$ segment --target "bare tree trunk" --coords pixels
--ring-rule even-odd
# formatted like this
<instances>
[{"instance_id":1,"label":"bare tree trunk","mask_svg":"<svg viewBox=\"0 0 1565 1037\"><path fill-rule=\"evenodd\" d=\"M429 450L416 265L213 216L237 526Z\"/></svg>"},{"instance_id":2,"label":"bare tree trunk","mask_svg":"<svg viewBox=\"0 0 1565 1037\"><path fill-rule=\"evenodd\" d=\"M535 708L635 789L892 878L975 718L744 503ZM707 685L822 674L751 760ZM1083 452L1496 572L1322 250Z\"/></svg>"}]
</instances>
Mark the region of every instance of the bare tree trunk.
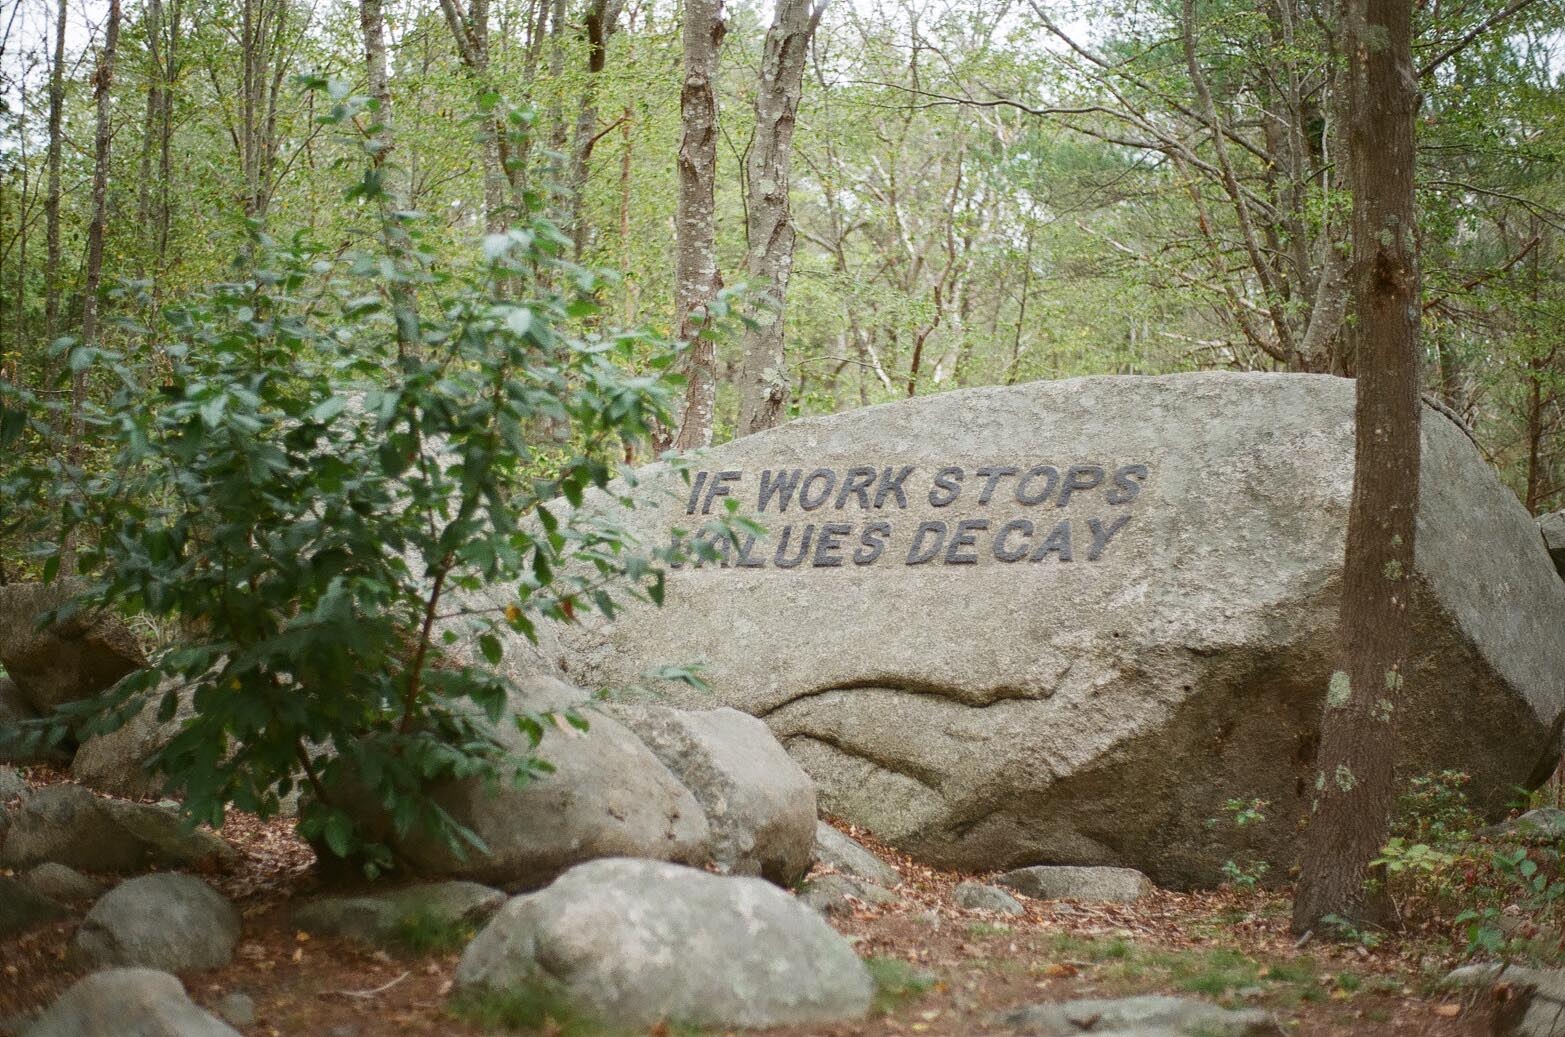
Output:
<instances>
[{"instance_id":1,"label":"bare tree trunk","mask_svg":"<svg viewBox=\"0 0 1565 1037\"><path fill-rule=\"evenodd\" d=\"M567 208L564 222L573 241L573 256L579 263L585 251L588 225L583 216L583 199L589 177L591 153L599 138L597 100L597 80L606 66L608 40L615 33L623 0L590 0L585 15L588 78L583 88L572 151Z\"/></svg>"},{"instance_id":2,"label":"bare tree trunk","mask_svg":"<svg viewBox=\"0 0 1565 1037\"><path fill-rule=\"evenodd\" d=\"M422 337L412 278L417 267L417 258L400 214L410 208L405 195L399 195L391 186L387 162L394 147L392 98L388 78L382 0L360 0L360 20L364 41L369 95L377 101L376 123L371 143L373 167L380 174L381 196L378 201L384 243L394 262L395 272L389 288L399 344L405 349L415 349Z\"/></svg>"},{"instance_id":3,"label":"bare tree trunk","mask_svg":"<svg viewBox=\"0 0 1565 1037\"><path fill-rule=\"evenodd\" d=\"M96 126L90 220L88 231L81 342L86 349L97 345L98 303L103 259L112 130L111 89L121 21L121 0L110 0L103 47L94 79L96 110ZM72 468L81 466L84 444L84 413L87 388L86 370L78 370L72 377L67 460ZM68 536L62 548L62 570L69 573L74 567L74 539Z\"/></svg>"},{"instance_id":4,"label":"bare tree trunk","mask_svg":"<svg viewBox=\"0 0 1565 1037\"><path fill-rule=\"evenodd\" d=\"M705 308L722 287L715 254L715 178L718 129L715 84L720 46L726 29L721 0L686 0L683 30L684 77L681 95L682 135L678 156L679 190L676 217L676 315L679 338L690 343L683 369L688 380L686 400L674 445L682 450L711 444L716 398L715 342L699 334L706 316Z\"/></svg>"},{"instance_id":5,"label":"bare tree trunk","mask_svg":"<svg viewBox=\"0 0 1565 1037\"><path fill-rule=\"evenodd\" d=\"M811 5L810 0L778 0L773 22L766 35L755 103L755 132L746 161L746 182L749 201L746 270L750 282L763 287L768 312L759 315L756 328L746 330L743 340L738 435L744 435L778 425L788 402L789 386L784 366L786 293L792 270L795 236L790 207L790 177L793 131L802 92L802 76L811 41L825 7L824 0Z\"/></svg>"},{"instance_id":6,"label":"bare tree trunk","mask_svg":"<svg viewBox=\"0 0 1565 1037\"><path fill-rule=\"evenodd\" d=\"M61 260L60 215L62 164L65 38L67 29L67 0L59 0L57 11L56 38L50 74L47 159L46 219L45 314L45 340L52 342L58 333L58 321L61 290L59 279Z\"/></svg>"},{"instance_id":7,"label":"bare tree trunk","mask_svg":"<svg viewBox=\"0 0 1565 1037\"><path fill-rule=\"evenodd\" d=\"M1347 531L1337 667L1330 680L1322 722L1312 820L1305 839L1293 914L1295 931L1318 929L1327 915L1357 926L1376 921L1376 908L1364 887L1369 865L1384 844L1394 798L1395 711L1402 700L1411 636L1409 608L1420 469L1419 281L1414 216L1414 126L1418 97L1411 52L1412 0L1348 0L1346 27L1349 39L1349 171L1352 185L1357 378L1355 477Z\"/></svg>"}]
</instances>

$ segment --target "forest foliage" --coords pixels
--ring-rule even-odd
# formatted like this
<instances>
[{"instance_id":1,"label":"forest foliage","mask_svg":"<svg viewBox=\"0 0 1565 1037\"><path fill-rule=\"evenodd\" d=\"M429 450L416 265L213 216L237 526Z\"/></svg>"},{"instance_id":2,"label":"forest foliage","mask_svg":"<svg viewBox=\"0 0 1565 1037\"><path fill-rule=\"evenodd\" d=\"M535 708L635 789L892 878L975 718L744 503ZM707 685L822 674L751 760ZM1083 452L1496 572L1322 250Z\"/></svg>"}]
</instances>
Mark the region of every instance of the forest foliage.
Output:
<instances>
[{"instance_id":1,"label":"forest foliage","mask_svg":"<svg viewBox=\"0 0 1565 1037\"><path fill-rule=\"evenodd\" d=\"M1343 180L1342 33L1333 4L1280 0L1268 4L1011 0L868 0L816 8L791 149L791 225L797 236L785 315L785 418L957 387L1079 375L1219 369L1353 371L1345 346L1348 197ZM5 29L0 179L0 373L13 384L60 393L62 365L50 342L81 327L88 276L98 84L108 80L109 159L101 279L103 341L156 378L172 333L158 311L193 291L227 280L256 233L326 254L353 251L375 232L341 173L357 156L322 120L329 106L301 77L330 76L371 97L363 5L345 0L129 0L111 77L101 75L107 7L22 0ZM502 229L526 191L544 191L574 260L620 275L596 297L617 323L677 333L674 231L680 189L682 6L638 0L395 0L380 4L386 112L396 111L380 175L434 269L460 261L483 233ZM1421 4L1414 53L1420 68L1419 195L1427 390L1475 428L1480 446L1535 513L1565 502L1565 358L1558 347L1560 200L1559 2L1529 0L1505 5ZM715 268L721 284L745 283L753 205L746 164L755 146L771 9L741 2L724 10L716 77ZM58 258L48 256L50 93L60 12L64 10ZM715 437L737 428L744 343L735 335L717 347Z\"/></svg>"}]
</instances>

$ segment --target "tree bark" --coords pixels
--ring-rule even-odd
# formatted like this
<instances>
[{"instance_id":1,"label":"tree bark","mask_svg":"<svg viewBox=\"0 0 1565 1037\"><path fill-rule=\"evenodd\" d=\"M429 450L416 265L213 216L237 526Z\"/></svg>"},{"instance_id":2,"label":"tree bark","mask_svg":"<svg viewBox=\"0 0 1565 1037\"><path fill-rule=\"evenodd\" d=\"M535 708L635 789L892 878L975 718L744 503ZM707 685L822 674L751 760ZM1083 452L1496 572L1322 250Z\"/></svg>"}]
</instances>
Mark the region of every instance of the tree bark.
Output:
<instances>
[{"instance_id":1,"label":"tree bark","mask_svg":"<svg viewBox=\"0 0 1565 1037\"><path fill-rule=\"evenodd\" d=\"M573 258L580 263L586 249L588 224L583 215L583 202L590 171L591 153L601 134L598 129L597 82L606 65L608 41L616 30L623 0L589 0L585 15L585 34L587 46L587 79L584 85L574 134L569 181L569 195L564 222L573 243Z\"/></svg>"},{"instance_id":2,"label":"tree bark","mask_svg":"<svg viewBox=\"0 0 1565 1037\"><path fill-rule=\"evenodd\" d=\"M803 72L811 41L825 6L824 0L811 4L810 0L778 0L773 22L766 35L755 103L755 131L746 162L748 213L746 271L748 279L763 290L766 312L759 314L756 328L747 329L743 337L738 435L744 435L778 425L789 401L789 385L784 365L786 295L792 269L795 239L790 207L790 179L793 133L802 91Z\"/></svg>"},{"instance_id":3,"label":"tree bark","mask_svg":"<svg viewBox=\"0 0 1565 1037\"><path fill-rule=\"evenodd\" d=\"M1370 863L1384 845L1394 798L1395 713L1401 704L1411 636L1409 607L1420 468L1419 272L1417 267L1414 201L1414 121L1419 100L1411 53L1412 0L1349 0L1347 6L1349 118L1349 174L1353 189L1354 294L1357 371L1355 477L1348 524L1336 670L1330 679L1323 716L1311 823L1306 835L1292 921L1296 932L1318 931L1330 915L1356 927L1376 922L1378 908L1365 889Z\"/></svg>"},{"instance_id":4,"label":"tree bark","mask_svg":"<svg viewBox=\"0 0 1565 1037\"><path fill-rule=\"evenodd\" d=\"M676 315L679 338L690 343L683 367L688 383L685 403L674 444L679 450L711 445L716 399L715 342L700 333L708 306L722 286L715 255L715 178L718 129L715 85L720 47L726 30L721 0L686 0L683 30L684 77L681 95L682 136L678 154L679 192L676 216Z\"/></svg>"},{"instance_id":5,"label":"tree bark","mask_svg":"<svg viewBox=\"0 0 1565 1037\"><path fill-rule=\"evenodd\" d=\"M376 123L370 144L373 166L380 177L379 212L384 243L396 269L389 289L399 344L406 350L416 348L421 339L420 324L412 280L417 260L412 243L399 215L410 207L405 196L400 196L391 186L387 161L394 147L392 98L389 83L384 32L384 18L381 0L360 0L360 19L364 42L369 95L377 102Z\"/></svg>"},{"instance_id":6,"label":"tree bark","mask_svg":"<svg viewBox=\"0 0 1565 1037\"><path fill-rule=\"evenodd\" d=\"M50 75L48 124L46 210L45 317L45 339L51 343L58 333L58 320L61 291L59 276L61 261L60 215L62 164L65 41L67 28L67 0L59 0L57 11L56 37Z\"/></svg>"}]
</instances>

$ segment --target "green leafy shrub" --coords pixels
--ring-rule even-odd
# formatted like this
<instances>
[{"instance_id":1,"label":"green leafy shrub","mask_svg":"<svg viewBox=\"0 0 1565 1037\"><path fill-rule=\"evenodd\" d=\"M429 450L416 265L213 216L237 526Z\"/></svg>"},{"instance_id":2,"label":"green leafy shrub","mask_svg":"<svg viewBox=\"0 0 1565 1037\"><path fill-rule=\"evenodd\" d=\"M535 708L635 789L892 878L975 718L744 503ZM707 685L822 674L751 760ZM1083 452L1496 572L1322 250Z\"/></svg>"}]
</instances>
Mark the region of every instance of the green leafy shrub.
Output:
<instances>
[{"instance_id":1,"label":"green leafy shrub","mask_svg":"<svg viewBox=\"0 0 1565 1037\"><path fill-rule=\"evenodd\" d=\"M192 696L195 714L151 762L181 795L191 821L220 824L229 805L268 816L300 788L299 832L338 855L364 860L371 874L395 864L390 851L361 832L340 797L348 785L380 802L399 837L418 827L459 848L483 852L483 844L422 792L440 780L524 781L547 766L503 751L491 725L516 724L535 748L551 718L509 711L507 679L498 671L507 631L533 638L539 617L568 622L591 610L611 615L626 595L661 603L667 546L640 552L618 523L577 510L589 490L613 492L624 507L636 505L634 477L617 463L667 415L676 381L667 374L676 348L645 330L607 331L596 323L601 278L562 259L569 241L536 210L486 240L469 268L432 273L416 259L416 216L389 211L376 162L351 192L379 222L381 247L337 253L300 237L284 244L257 237L247 274L171 306L157 335L162 369L109 350L70 346L67 365L112 392L83 416L90 437L113 456L95 472L54 464L11 479L45 487L93 585L81 601L177 622L186 635L158 655L150 670L54 718L53 735L112 731L138 709L142 693L163 683L159 717L173 717L181 694ZM374 157L373 104L331 84L332 122ZM13 390L0 403L0 429L21 436L50 420L48 407ZM468 591L503 587L499 605L477 606ZM60 553L47 543L46 579L57 571Z\"/></svg>"}]
</instances>

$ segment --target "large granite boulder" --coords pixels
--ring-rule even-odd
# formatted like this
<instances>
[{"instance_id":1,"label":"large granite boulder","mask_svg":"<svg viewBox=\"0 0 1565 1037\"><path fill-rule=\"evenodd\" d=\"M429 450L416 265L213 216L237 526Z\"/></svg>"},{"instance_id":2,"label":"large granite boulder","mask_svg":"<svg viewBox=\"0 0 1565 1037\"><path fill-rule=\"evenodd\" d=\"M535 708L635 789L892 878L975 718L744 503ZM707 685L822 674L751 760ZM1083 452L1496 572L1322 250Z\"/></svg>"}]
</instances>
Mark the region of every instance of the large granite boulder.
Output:
<instances>
[{"instance_id":1,"label":"large granite boulder","mask_svg":"<svg viewBox=\"0 0 1565 1037\"><path fill-rule=\"evenodd\" d=\"M156 687L139 695L140 709L115 731L84 738L71 760L70 771L73 779L94 789L126 798L144 798L158 796L165 790L166 780L150 771L149 761L170 742L195 713L193 690L185 678L166 678ZM159 706L169 690L176 690L178 704L174 715L166 721L159 718Z\"/></svg>"},{"instance_id":2,"label":"large granite boulder","mask_svg":"<svg viewBox=\"0 0 1565 1037\"><path fill-rule=\"evenodd\" d=\"M454 976L458 988L473 994L542 996L561 1001L579 1015L617 1030L667 1023L703 1029L764 1028L857 1020L869 1010L872 992L870 975L849 944L817 915L776 886L755 878L712 875L702 871L653 861L617 859L591 862L574 868L544 890L510 900L468 946Z\"/></svg>"},{"instance_id":3,"label":"large granite boulder","mask_svg":"<svg viewBox=\"0 0 1565 1037\"><path fill-rule=\"evenodd\" d=\"M49 584L22 583L0 586L0 663L33 708L45 713L62 704L90 697L108 689L133 670L146 666L145 658L133 634L117 616L78 610L41 629L37 622L46 613L66 605L81 588L75 582L62 580Z\"/></svg>"},{"instance_id":4,"label":"large granite boulder","mask_svg":"<svg viewBox=\"0 0 1565 1037\"><path fill-rule=\"evenodd\" d=\"M620 517L651 546L706 523L731 501L770 532L712 561L670 572L666 604L549 631L544 653L584 687L629 686L652 666L700 663L718 702L762 717L819 785L821 806L928 862L972 871L1045 864L1132 865L1167 887L1218 882L1221 862L1239 854L1270 859L1279 876L1295 856L1296 820L1307 808L1320 712L1333 662L1353 453L1353 383L1327 376L1204 374L1163 377L1108 377L959 391L788 424L705 452L688 482L660 464L639 472L654 501ZM1533 522L1453 422L1427 409L1416 571L1412 575L1415 651L1398 708L1401 773L1464 769L1480 809L1498 812L1517 786L1540 783L1556 761L1565 688L1565 591ZM1242 828L1206 825L1233 796L1269 799L1274 823ZM710 708L713 696L671 688L672 703Z\"/></svg>"}]
</instances>

